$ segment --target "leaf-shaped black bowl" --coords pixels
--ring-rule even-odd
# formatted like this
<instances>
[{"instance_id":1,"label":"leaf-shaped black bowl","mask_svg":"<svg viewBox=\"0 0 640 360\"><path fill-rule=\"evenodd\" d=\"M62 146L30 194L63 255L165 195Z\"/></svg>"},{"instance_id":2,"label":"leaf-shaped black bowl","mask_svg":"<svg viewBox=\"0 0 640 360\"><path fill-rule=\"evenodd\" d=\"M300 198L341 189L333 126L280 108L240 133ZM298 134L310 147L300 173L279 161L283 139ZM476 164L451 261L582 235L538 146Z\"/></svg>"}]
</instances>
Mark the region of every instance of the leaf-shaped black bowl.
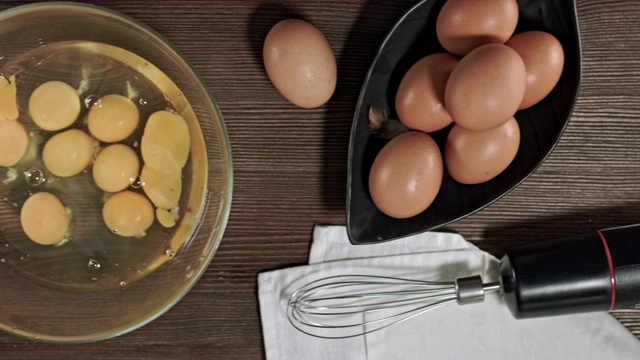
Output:
<instances>
[{"instance_id":1,"label":"leaf-shaped black bowl","mask_svg":"<svg viewBox=\"0 0 640 360\"><path fill-rule=\"evenodd\" d=\"M565 65L561 78L552 92L541 102L516 114L521 130L521 144L515 159L505 171L490 181L476 185L465 185L458 183L445 171L442 187L437 197L430 207L420 214L408 219L394 219L380 212L372 202L368 187L368 179L371 166L377 154L387 141L371 134L368 121L368 110L372 106L384 109L393 117L396 91L403 76L416 61L429 54L444 51L437 39L435 29L437 16L445 0L423 0L408 11L393 27L381 45L365 79L357 105L351 132L347 189L347 228L351 244L370 244L387 241L434 229L456 221L477 211L492 203L520 184L537 169L557 144L571 116L578 93L581 74L581 53L575 0L519 0L520 16L516 33L529 30L539 30L546 31L556 36L563 46L565 54ZM434 138L442 148L449 127L433 134Z\"/></svg>"}]
</instances>

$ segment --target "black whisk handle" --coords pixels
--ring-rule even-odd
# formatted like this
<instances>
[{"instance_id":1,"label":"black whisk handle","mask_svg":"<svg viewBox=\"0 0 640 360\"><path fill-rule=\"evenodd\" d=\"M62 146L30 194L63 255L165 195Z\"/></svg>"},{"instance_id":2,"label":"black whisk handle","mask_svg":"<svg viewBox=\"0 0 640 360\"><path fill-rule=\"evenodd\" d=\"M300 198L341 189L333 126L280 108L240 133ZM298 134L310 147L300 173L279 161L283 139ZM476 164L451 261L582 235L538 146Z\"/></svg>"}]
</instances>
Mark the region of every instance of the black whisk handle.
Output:
<instances>
[{"instance_id":1,"label":"black whisk handle","mask_svg":"<svg viewBox=\"0 0 640 360\"><path fill-rule=\"evenodd\" d=\"M583 312L632 308L640 304L640 224L599 231L558 240L543 241L509 249L500 262L501 283L504 298L512 314L517 318L525 318Z\"/></svg>"}]
</instances>

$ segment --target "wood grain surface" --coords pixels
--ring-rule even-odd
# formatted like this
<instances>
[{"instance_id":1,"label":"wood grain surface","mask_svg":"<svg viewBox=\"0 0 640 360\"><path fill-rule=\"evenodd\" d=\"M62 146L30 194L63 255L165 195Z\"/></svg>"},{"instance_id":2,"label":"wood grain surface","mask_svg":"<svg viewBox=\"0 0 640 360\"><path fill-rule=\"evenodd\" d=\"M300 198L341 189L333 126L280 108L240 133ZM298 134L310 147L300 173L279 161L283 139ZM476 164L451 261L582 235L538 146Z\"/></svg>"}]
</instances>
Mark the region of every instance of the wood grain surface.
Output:
<instances>
[{"instance_id":1,"label":"wood grain surface","mask_svg":"<svg viewBox=\"0 0 640 360\"><path fill-rule=\"evenodd\" d=\"M93 344L69 345L35 343L0 332L0 358L5 359L260 359L265 358L258 304L256 279L258 272L306 263L314 224L344 224L348 144L353 112L362 81L378 45L396 20L417 1L413 0L389 1L278 1L270 2L228 1L93 1L135 18L163 34L185 55L204 78L218 102L228 129L234 164L233 204L225 237L210 267L188 295L159 319L129 334ZM613 226L640 222L640 7L639 1L578 1L578 13L583 53L583 75L579 98L567 130L548 160L523 184L491 206L448 227L498 257L507 246ZM286 102L267 79L261 60L262 42L269 28L279 20L294 16L313 22L326 36L336 53L340 77L333 100L319 109L303 110ZM640 312L620 311L612 315L640 338ZM27 2L21 1L0 1L0 11Z\"/></svg>"}]
</instances>

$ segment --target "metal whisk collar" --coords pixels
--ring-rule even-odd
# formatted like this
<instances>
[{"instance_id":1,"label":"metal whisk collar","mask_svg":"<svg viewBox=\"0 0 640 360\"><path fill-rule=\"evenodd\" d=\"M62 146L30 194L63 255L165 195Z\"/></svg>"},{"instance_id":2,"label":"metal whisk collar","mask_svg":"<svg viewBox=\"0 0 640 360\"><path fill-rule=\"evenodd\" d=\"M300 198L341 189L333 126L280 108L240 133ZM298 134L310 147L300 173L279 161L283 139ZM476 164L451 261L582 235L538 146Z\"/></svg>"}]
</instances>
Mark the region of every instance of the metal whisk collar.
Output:
<instances>
[{"instance_id":1,"label":"metal whisk collar","mask_svg":"<svg viewBox=\"0 0 640 360\"><path fill-rule=\"evenodd\" d=\"M287 315L292 325L306 334L321 338L349 338L373 332L394 325L451 302L456 301L461 304L484 300L484 292L499 291L500 283L483 284L480 276L463 277L449 282L417 280L393 277L366 275L338 275L320 279L309 283L294 292L289 299Z\"/></svg>"}]
</instances>

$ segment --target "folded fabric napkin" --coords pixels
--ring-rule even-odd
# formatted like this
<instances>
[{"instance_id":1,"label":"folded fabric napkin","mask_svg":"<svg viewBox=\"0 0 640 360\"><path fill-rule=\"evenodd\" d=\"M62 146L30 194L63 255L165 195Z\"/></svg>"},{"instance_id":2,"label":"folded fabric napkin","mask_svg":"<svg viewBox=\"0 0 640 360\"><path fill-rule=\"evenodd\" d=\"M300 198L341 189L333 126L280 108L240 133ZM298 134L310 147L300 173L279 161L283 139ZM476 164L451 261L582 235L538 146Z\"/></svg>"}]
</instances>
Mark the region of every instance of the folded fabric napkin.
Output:
<instances>
[{"instance_id":1,"label":"folded fabric napkin","mask_svg":"<svg viewBox=\"0 0 640 360\"><path fill-rule=\"evenodd\" d=\"M315 226L309 265L261 273L258 278L260 308L266 355L270 360L303 359L359 360L390 359L606 359L638 359L640 355L640 341L608 313L590 313L521 320L514 319L498 293L487 293L484 302L462 305L451 303L396 325L358 337L345 339L322 339L303 334L290 324L286 314L289 296L299 287L321 277L342 274L364 274L394 276L425 280L439 280L450 281L459 276L480 274L485 282L497 280L497 259L467 242L457 234L429 232L382 244L353 246L349 243L344 226Z\"/></svg>"}]
</instances>

